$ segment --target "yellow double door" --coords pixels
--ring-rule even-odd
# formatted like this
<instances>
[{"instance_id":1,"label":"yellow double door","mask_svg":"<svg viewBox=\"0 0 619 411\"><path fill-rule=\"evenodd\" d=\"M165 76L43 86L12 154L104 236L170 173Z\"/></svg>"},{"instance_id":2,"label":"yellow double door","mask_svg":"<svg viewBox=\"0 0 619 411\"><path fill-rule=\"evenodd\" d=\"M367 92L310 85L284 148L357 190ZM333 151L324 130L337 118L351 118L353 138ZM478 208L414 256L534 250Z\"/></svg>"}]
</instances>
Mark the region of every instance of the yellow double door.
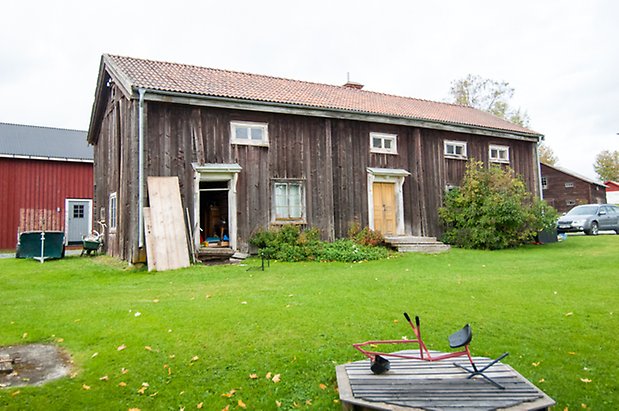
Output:
<instances>
[{"instance_id":1,"label":"yellow double door","mask_svg":"<svg viewBox=\"0 0 619 411\"><path fill-rule=\"evenodd\" d=\"M374 182L372 187L373 191L374 230L381 232L384 235L396 235L396 206L395 183Z\"/></svg>"}]
</instances>

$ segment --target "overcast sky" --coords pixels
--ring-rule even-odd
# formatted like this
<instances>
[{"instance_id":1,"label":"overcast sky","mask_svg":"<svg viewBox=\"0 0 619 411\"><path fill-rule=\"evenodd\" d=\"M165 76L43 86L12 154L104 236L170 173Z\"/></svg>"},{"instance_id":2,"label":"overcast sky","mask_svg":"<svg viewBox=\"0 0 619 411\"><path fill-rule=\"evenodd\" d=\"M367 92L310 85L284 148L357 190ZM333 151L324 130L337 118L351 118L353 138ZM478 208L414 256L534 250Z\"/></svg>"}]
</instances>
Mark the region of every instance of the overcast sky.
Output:
<instances>
[{"instance_id":1,"label":"overcast sky","mask_svg":"<svg viewBox=\"0 0 619 411\"><path fill-rule=\"evenodd\" d=\"M619 4L615 0L426 1L409 0L397 1L293 1L258 0L183 1L82 0L78 1L14 0L1 3L0 39L0 122L87 130L101 55L105 53L249 72L323 83L341 85L349 76L368 90L439 101L447 100L450 83L469 74L506 81L516 90L512 104L529 112L531 128L543 134L559 160L559 165L589 177L596 177L592 167L596 154L603 150L619 150Z\"/></svg>"}]
</instances>

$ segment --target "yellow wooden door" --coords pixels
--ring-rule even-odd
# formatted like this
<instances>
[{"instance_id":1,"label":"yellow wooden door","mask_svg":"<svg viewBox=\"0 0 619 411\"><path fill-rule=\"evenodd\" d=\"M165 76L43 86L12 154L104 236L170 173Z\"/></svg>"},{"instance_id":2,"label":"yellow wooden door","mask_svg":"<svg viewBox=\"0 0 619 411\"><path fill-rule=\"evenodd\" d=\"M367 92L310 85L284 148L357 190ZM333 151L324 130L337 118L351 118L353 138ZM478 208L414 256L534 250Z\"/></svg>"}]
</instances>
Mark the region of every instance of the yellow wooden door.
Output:
<instances>
[{"instance_id":1,"label":"yellow wooden door","mask_svg":"<svg viewBox=\"0 0 619 411\"><path fill-rule=\"evenodd\" d=\"M384 235L392 235L396 234L396 212L395 183L374 183L373 186L374 220L374 229L381 232Z\"/></svg>"}]
</instances>

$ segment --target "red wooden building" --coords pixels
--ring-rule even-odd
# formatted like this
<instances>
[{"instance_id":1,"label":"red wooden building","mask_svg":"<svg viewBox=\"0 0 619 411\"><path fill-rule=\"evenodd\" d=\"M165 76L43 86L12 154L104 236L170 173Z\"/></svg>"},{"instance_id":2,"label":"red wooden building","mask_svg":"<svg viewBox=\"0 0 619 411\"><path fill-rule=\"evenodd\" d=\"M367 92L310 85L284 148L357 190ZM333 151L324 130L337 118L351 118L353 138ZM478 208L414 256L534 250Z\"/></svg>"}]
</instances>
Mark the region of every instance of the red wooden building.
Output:
<instances>
[{"instance_id":1,"label":"red wooden building","mask_svg":"<svg viewBox=\"0 0 619 411\"><path fill-rule=\"evenodd\" d=\"M603 183L606 185L606 189L607 201L610 204L615 204L619 205L619 182L610 180Z\"/></svg>"},{"instance_id":2,"label":"red wooden building","mask_svg":"<svg viewBox=\"0 0 619 411\"><path fill-rule=\"evenodd\" d=\"M543 198L560 213L565 213L577 205L586 204L602 204L606 203L606 188L604 184L555 165L555 167L547 164L541 163L541 179Z\"/></svg>"},{"instance_id":3,"label":"red wooden building","mask_svg":"<svg viewBox=\"0 0 619 411\"><path fill-rule=\"evenodd\" d=\"M92 213L93 179L93 150L86 142L86 131L81 131L23 125L0 123L0 249L15 249L18 232L34 230L63 231L67 242L77 242L91 230L93 218Z\"/></svg>"}]
</instances>

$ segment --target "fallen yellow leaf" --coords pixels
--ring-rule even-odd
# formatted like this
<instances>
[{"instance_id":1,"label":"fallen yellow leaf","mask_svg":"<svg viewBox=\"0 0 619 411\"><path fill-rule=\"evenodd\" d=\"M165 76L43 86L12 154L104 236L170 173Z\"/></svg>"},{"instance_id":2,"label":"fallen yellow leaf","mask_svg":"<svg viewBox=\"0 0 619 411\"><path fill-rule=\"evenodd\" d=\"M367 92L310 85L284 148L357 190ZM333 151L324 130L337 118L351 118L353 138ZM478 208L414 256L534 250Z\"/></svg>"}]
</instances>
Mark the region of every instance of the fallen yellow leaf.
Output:
<instances>
[{"instance_id":1,"label":"fallen yellow leaf","mask_svg":"<svg viewBox=\"0 0 619 411\"><path fill-rule=\"evenodd\" d=\"M320 385L319 383L319 386L321 390L325 390L327 387L326 385L321 383Z\"/></svg>"},{"instance_id":2,"label":"fallen yellow leaf","mask_svg":"<svg viewBox=\"0 0 619 411\"><path fill-rule=\"evenodd\" d=\"M238 402L238 406L244 409L248 408L247 407L245 403L241 400L239 398Z\"/></svg>"},{"instance_id":3,"label":"fallen yellow leaf","mask_svg":"<svg viewBox=\"0 0 619 411\"><path fill-rule=\"evenodd\" d=\"M191 359L192 362L194 362L198 360L199 360L199 356L195 355L197 356L193 356Z\"/></svg>"},{"instance_id":4,"label":"fallen yellow leaf","mask_svg":"<svg viewBox=\"0 0 619 411\"><path fill-rule=\"evenodd\" d=\"M129 370L123 367L121 370L122 375L123 374L127 374L129 371Z\"/></svg>"},{"instance_id":5,"label":"fallen yellow leaf","mask_svg":"<svg viewBox=\"0 0 619 411\"><path fill-rule=\"evenodd\" d=\"M28 333L26 332L22 334L22 339L26 339L28 337Z\"/></svg>"},{"instance_id":6,"label":"fallen yellow leaf","mask_svg":"<svg viewBox=\"0 0 619 411\"><path fill-rule=\"evenodd\" d=\"M83 390L90 390L91 388L91 387L85 384L83 384L82 387Z\"/></svg>"},{"instance_id":7,"label":"fallen yellow leaf","mask_svg":"<svg viewBox=\"0 0 619 411\"><path fill-rule=\"evenodd\" d=\"M311 406L312 405L312 401L308 399L307 401L306 399L306 405Z\"/></svg>"},{"instance_id":8,"label":"fallen yellow leaf","mask_svg":"<svg viewBox=\"0 0 619 411\"><path fill-rule=\"evenodd\" d=\"M121 387L125 387L128 385L124 382L122 381L117 385Z\"/></svg>"},{"instance_id":9,"label":"fallen yellow leaf","mask_svg":"<svg viewBox=\"0 0 619 411\"><path fill-rule=\"evenodd\" d=\"M249 377L251 379L257 379L258 377L258 375L254 373L252 374L250 374Z\"/></svg>"},{"instance_id":10,"label":"fallen yellow leaf","mask_svg":"<svg viewBox=\"0 0 619 411\"><path fill-rule=\"evenodd\" d=\"M127 345L123 344L117 347L117 351L121 351L126 349L126 346Z\"/></svg>"},{"instance_id":11,"label":"fallen yellow leaf","mask_svg":"<svg viewBox=\"0 0 619 411\"><path fill-rule=\"evenodd\" d=\"M566 354L571 355L576 355L576 352L569 352Z\"/></svg>"},{"instance_id":12,"label":"fallen yellow leaf","mask_svg":"<svg viewBox=\"0 0 619 411\"><path fill-rule=\"evenodd\" d=\"M148 351L152 351L152 347L150 346L144 346L144 349Z\"/></svg>"},{"instance_id":13,"label":"fallen yellow leaf","mask_svg":"<svg viewBox=\"0 0 619 411\"><path fill-rule=\"evenodd\" d=\"M61 343L64 342L64 338L57 338L56 341L57 343Z\"/></svg>"},{"instance_id":14,"label":"fallen yellow leaf","mask_svg":"<svg viewBox=\"0 0 619 411\"><path fill-rule=\"evenodd\" d=\"M228 392L221 395L223 397L231 398L235 393L237 391L233 389Z\"/></svg>"},{"instance_id":15,"label":"fallen yellow leaf","mask_svg":"<svg viewBox=\"0 0 619 411\"><path fill-rule=\"evenodd\" d=\"M581 381L585 383L589 383L593 381L592 380L587 378L580 378Z\"/></svg>"},{"instance_id":16,"label":"fallen yellow leaf","mask_svg":"<svg viewBox=\"0 0 619 411\"><path fill-rule=\"evenodd\" d=\"M141 409L137 408L132 408L128 409L128 411L141 411Z\"/></svg>"},{"instance_id":17,"label":"fallen yellow leaf","mask_svg":"<svg viewBox=\"0 0 619 411\"><path fill-rule=\"evenodd\" d=\"M531 364L535 367L538 367L539 366L541 362L534 362Z\"/></svg>"},{"instance_id":18,"label":"fallen yellow leaf","mask_svg":"<svg viewBox=\"0 0 619 411\"><path fill-rule=\"evenodd\" d=\"M109 379L110 378L106 375L101 377L98 379L101 381L108 381Z\"/></svg>"},{"instance_id":19,"label":"fallen yellow leaf","mask_svg":"<svg viewBox=\"0 0 619 411\"><path fill-rule=\"evenodd\" d=\"M585 409L588 408L586 404L582 403L581 404L581 408Z\"/></svg>"},{"instance_id":20,"label":"fallen yellow leaf","mask_svg":"<svg viewBox=\"0 0 619 411\"><path fill-rule=\"evenodd\" d=\"M198 409L202 409L203 407L203 402L199 402L201 403L198 403L196 408Z\"/></svg>"},{"instance_id":21,"label":"fallen yellow leaf","mask_svg":"<svg viewBox=\"0 0 619 411\"><path fill-rule=\"evenodd\" d=\"M14 397L20 394L22 392L19 390L13 392L12 391L11 396Z\"/></svg>"},{"instance_id":22,"label":"fallen yellow leaf","mask_svg":"<svg viewBox=\"0 0 619 411\"><path fill-rule=\"evenodd\" d=\"M537 382L539 383L543 383L546 381L544 380L546 379L542 378Z\"/></svg>"},{"instance_id":23,"label":"fallen yellow leaf","mask_svg":"<svg viewBox=\"0 0 619 411\"><path fill-rule=\"evenodd\" d=\"M96 358L94 357L98 356L98 352L96 352L92 354L91 358Z\"/></svg>"},{"instance_id":24,"label":"fallen yellow leaf","mask_svg":"<svg viewBox=\"0 0 619 411\"><path fill-rule=\"evenodd\" d=\"M222 411L229 411L230 407L229 405L225 405L227 406L223 408Z\"/></svg>"},{"instance_id":25,"label":"fallen yellow leaf","mask_svg":"<svg viewBox=\"0 0 619 411\"><path fill-rule=\"evenodd\" d=\"M277 408L278 406L278 408L282 406L282 402L281 402L277 400L275 401Z\"/></svg>"},{"instance_id":26,"label":"fallen yellow leaf","mask_svg":"<svg viewBox=\"0 0 619 411\"><path fill-rule=\"evenodd\" d=\"M272 373L270 372L268 372L265 377L267 378L265 379L271 379L272 377Z\"/></svg>"},{"instance_id":27,"label":"fallen yellow leaf","mask_svg":"<svg viewBox=\"0 0 619 411\"><path fill-rule=\"evenodd\" d=\"M281 379L281 375L280 374L276 374L272 379L273 382L275 383L279 383Z\"/></svg>"},{"instance_id":28,"label":"fallen yellow leaf","mask_svg":"<svg viewBox=\"0 0 619 411\"><path fill-rule=\"evenodd\" d=\"M569 312L564 315L567 317L574 315L573 314L573 312Z\"/></svg>"}]
</instances>

